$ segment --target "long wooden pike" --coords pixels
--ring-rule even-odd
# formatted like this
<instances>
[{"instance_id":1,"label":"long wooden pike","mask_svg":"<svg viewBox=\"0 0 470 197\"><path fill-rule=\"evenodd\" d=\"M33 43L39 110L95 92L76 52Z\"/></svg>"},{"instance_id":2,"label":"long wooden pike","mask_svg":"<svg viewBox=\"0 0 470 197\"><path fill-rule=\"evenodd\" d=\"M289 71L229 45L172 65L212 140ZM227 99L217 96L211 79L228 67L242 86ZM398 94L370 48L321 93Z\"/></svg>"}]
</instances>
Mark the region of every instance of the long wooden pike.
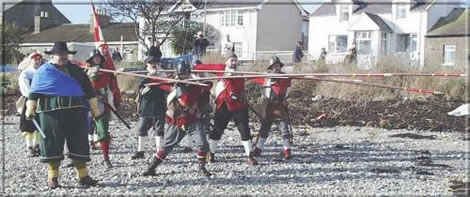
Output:
<instances>
[{"instance_id":1,"label":"long wooden pike","mask_svg":"<svg viewBox=\"0 0 470 197\"><path fill-rule=\"evenodd\" d=\"M396 77L405 76L428 77L465 77L469 76L465 73L442 73L436 72L438 73L307 73L303 74L301 73L283 74L286 75L295 75L297 74L311 76L330 76L353 77ZM258 75L267 75L267 73L259 72L236 71L228 72L229 71L211 70L192 70L192 72L201 73L199 72L214 73L228 73L237 74ZM175 72L175 70L158 70L158 72ZM145 73L148 71L130 71L136 73ZM277 74L272 74L275 75Z\"/></svg>"},{"instance_id":2,"label":"long wooden pike","mask_svg":"<svg viewBox=\"0 0 470 197\"><path fill-rule=\"evenodd\" d=\"M99 71L113 73L127 75L131 76L147 78L159 80L166 81L169 83L182 83L195 85L204 86L209 86L206 84L200 83L191 81L187 80L180 80L167 78L154 76L150 76L146 75L133 73L125 72L118 71L106 69L101 69L100 67ZM86 69L88 69L87 67Z\"/></svg>"},{"instance_id":3,"label":"long wooden pike","mask_svg":"<svg viewBox=\"0 0 470 197\"><path fill-rule=\"evenodd\" d=\"M351 76L349 77L391 77L408 76L425 77L429 76L430 77L467 77L468 75L464 73L368 73L364 74L350 74ZM346 74L339 74L336 76L341 76Z\"/></svg>"},{"instance_id":4,"label":"long wooden pike","mask_svg":"<svg viewBox=\"0 0 470 197\"><path fill-rule=\"evenodd\" d=\"M438 91L415 88L411 88L395 86L385 85L386 84L368 83L364 82L361 80L353 80L333 79L328 79L315 77L307 76L309 77L304 77L294 78L297 79L301 79L314 80L331 82L340 83L352 84L373 87L385 88L392 89L404 90L404 91L420 93L427 94L439 95L443 95L445 93Z\"/></svg>"},{"instance_id":5,"label":"long wooden pike","mask_svg":"<svg viewBox=\"0 0 470 197\"><path fill-rule=\"evenodd\" d=\"M211 70L193 70L190 72L199 73L226 73L239 74L256 75L264 74L266 73L256 72L251 72L237 71L229 72L225 71ZM157 72L177 72L174 70L157 70ZM131 73L146 73L149 71L128 71Z\"/></svg>"},{"instance_id":6,"label":"long wooden pike","mask_svg":"<svg viewBox=\"0 0 470 197\"><path fill-rule=\"evenodd\" d=\"M217 80L224 79L255 78L289 78L308 77L306 76L313 77L380 77L401 76L438 76L455 77L468 76L465 74L460 74L440 73L442 74L434 73L421 73L423 74L417 73L378 73L360 74L352 73L354 74L340 73L307 73L303 74L270 74L248 75L224 76L220 76L200 78L189 79L186 81L200 81ZM149 83L145 86L159 85L167 83L173 83L171 82L160 82L156 83Z\"/></svg>"}]
</instances>

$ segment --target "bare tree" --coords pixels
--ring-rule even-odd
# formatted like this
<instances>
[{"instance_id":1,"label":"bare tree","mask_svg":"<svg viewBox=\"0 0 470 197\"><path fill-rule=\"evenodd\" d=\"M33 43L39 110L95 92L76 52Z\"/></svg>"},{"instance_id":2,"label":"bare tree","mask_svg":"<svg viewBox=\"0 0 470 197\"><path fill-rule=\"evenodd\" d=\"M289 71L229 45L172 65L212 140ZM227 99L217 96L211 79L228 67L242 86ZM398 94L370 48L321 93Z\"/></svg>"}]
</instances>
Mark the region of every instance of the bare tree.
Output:
<instances>
[{"instance_id":1,"label":"bare tree","mask_svg":"<svg viewBox=\"0 0 470 197\"><path fill-rule=\"evenodd\" d=\"M135 32L139 42L148 49L157 43L157 38L160 38L160 45L166 42L171 33L173 28L175 28L177 24L188 18L188 15L180 12L168 12L169 9L176 4L183 2L180 0L107 0L106 4L109 10L109 12L113 18L121 18L119 19L130 21L135 24ZM190 1L197 8L201 7L203 0ZM145 24L141 27L139 27L139 20L144 20ZM147 45L146 39L150 36L150 43Z\"/></svg>"},{"instance_id":2,"label":"bare tree","mask_svg":"<svg viewBox=\"0 0 470 197\"><path fill-rule=\"evenodd\" d=\"M2 64L13 63L17 63L21 60L23 55L19 52L19 44L23 42L25 33L28 31L24 28L19 27L12 23L6 23L0 26L0 40L2 40L2 50L0 50L0 57L2 57L1 65Z\"/></svg>"}]
</instances>

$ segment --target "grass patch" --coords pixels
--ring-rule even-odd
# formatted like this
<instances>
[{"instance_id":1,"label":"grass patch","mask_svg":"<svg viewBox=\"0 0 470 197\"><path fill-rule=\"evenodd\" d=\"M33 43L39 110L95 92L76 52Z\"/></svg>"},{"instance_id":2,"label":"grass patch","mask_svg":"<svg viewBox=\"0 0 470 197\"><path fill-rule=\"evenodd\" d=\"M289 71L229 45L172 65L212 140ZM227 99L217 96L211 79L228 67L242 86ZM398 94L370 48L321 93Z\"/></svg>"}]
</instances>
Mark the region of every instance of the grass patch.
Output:
<instances>
[{"instance_id":1,"label":"grass patch","mask_svg":"<svg viewBox=\"0 0 470 197\"><path fill-rule=\"evenodd\" d=\"M405 97L411 99L419 99L433 97L433 95L428 95L386 88L371 87L351 84L309 80L294 80L290 92L297 96L311 96L320 95L328 97L350 100L368 101L396 99ZM390 73L468 73L468 69L463 67L424 66L420 71L416 67L400 64L400 61L393 57L385 57L379 61L375 67L369 70L363 70L354 65L332 64L298 63L294 65L293 73ZM468 102L469 87L465 77L410 77L363 78L331 77L331 79L343 79L347 80L358 79L368 83L382 84L399 87L416 88L432 90L443 92L445 100L450 100ZM264 72L267 67L267 62L262 61L258 61L245 67L246 71ZM257 96L255 93L250 95Z\"/></svg>"}]
</instances>

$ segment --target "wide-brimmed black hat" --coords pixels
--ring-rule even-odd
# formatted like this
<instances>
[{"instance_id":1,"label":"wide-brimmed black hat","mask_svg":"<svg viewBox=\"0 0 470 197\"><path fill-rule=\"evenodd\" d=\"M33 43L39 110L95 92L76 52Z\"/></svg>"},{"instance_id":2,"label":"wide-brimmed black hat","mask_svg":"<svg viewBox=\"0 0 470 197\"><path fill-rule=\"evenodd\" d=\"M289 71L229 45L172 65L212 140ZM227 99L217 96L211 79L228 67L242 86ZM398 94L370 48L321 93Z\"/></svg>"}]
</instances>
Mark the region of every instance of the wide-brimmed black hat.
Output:
<instances>
[{"instance_id":1,"label":"wide-brimmed black hat","mask_svg":"<svg viewBox=\"0 0 470 197\"><path fill-rule=\"evenodd\" d=\"M272 69L272 66L277 63L279 63L281 68L285 65L280 61L279 57L275 56L272 56L270 60L269 66L268 69Z\"/></svg>"},{"instance_id":2,"label":"wide-brimmed black hat","mask_svg":"<svg viewBox=\"0 0 470 197\"><path fill-rule=\"evenodd\" d=\"M147 64L148 63L159 63L160 61L160 57L156 56L149 56L143 61Z\"/></svg>"},{"instance_id":3,"label":"wide-brimmed black hat","mask_svg":"<svg viewBox=\"0 0 470 197\"><path fill-rule=\"evenodd\" d=\"M96 56L100 56L101 58L101 62L98 64L103 64L105 62L105 58L104 57L100 52L98 49L94 49L90 54L89 58L85 61L87 62L90 63L92 63L92 59Z\"/></svg>"},{"instance_id":4,"label":"wide-brimmed black hat","mask_svg":"<svg viewBox=\"0 0 470 197\"><path fill-rule=\"evenodd\" d=\"M65 52L69 54L75 54L76 52L77 51L72 51L68 50L67 45L68 44L64 41L57 41L56 43L55 41L53 48L49 51L45 51L46 54L56 54L60 52Z\"/></svg>"}]
</instances>

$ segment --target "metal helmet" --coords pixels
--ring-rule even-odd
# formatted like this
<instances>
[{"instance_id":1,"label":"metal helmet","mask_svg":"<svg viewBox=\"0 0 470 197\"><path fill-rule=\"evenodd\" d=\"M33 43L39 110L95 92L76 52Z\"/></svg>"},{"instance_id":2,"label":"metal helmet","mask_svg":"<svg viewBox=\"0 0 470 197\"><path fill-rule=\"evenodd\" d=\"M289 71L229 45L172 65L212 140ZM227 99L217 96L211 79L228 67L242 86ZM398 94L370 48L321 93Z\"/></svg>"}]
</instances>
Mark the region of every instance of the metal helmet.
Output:
<instances>
[{"instance_id":1,"label":"metal helmet","mask_svg":"<svg viewBox=\"0 0 470 197\"><path fill-rule=\"evenodd\" d=\"M177 63L176 70L176 74L179 75L190 74L191 72L191 68L190 64L186 63L185 61L181 61L178 65Z\"/></svg>"},{"instance_id":2,"label":"metal helmet","mask_svg":"<svg viewBox=\"0 0 470 197\"><path fill-rule=\"evenodd\" d=\"M270 70L274 64L279 64L281 68L285 65L281 62L279 57L277 56L272 56L270 60L268 69Z\"/></svg>"},{"instance_id":3,"label":"metal helmet","mask_svg":"<svg viewBox=\"0 0 470 197\"><path fill-rule=\"evenodd\" d=\"M104 57L100 52L98 49L95 49L91 52L90 53L89 57L86 61L86 62L91 63L93 58L96 56L98 56L102 59L101 60L100 64L102 64L105 62L105 58Z\"/></svg>"}]
</instances>

